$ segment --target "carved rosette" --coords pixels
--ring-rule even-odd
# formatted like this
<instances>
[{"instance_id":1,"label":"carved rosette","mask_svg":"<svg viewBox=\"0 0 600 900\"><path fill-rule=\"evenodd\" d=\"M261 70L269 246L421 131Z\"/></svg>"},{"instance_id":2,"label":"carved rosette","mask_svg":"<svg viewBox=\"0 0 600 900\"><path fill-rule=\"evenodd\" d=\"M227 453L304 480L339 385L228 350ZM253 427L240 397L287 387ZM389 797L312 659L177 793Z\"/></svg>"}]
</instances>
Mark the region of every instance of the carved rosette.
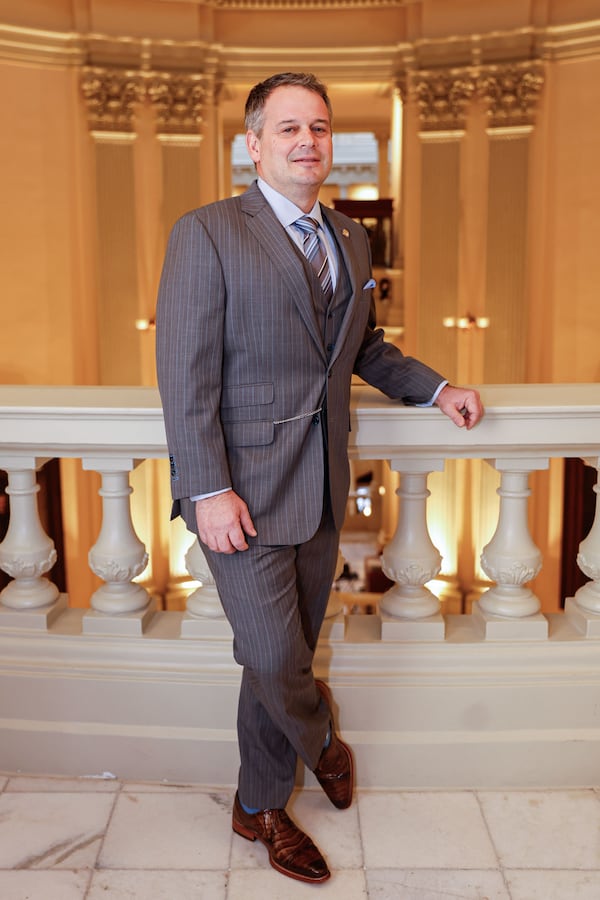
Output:
<instances>
[{"instance_id":1,"label":"carved rosette","mask_svg":"<svg viewBox=\"0 0 600 900\"><path fill-rule=\"evenodd\" d=\"M156 111L158 129L159 133L193 134L197 133L202 122L202 112L206 97L206 88L200 77L189 75L172 75L168 73L161 73L151 76L147 86L147 94Z\"/></svg>"},{"instance_id":2,"label":"carved rosette","mask_svg":"<svg viewBox=\"0 0 600 900\"><path fill-rule=\"evenodd\" d=\"M125 70L88 67L83 70L81 87L88 113L88 120L91 128L96 130L119 131L133 131L133 118L136 104L142 102L144 97L144 85L139 73Z\"/></svg>"},{"instance_id":3,"label":"carved rosette","mask_svg":"<svg viewBox=\"0 0 600 900\"><path fill-rule=\"evenodd\" d=\"M587 558L584 554L580 552L577 557L577 564L581 571L588 577L597 582L600 582L600 562L596 559L595 561Z\"/></svg>"},{"instance_id":4,"label":"carved rosette","mask_svg":"<svg viewBox=\"0 0 600 900\"><path fill-rule=\"evenodd\" d=\"M519 562L508 563L503 565L494 563L490 557L486 555L485 549L481 556L481 566L483 570L491 579L499 584L506 585L523 585L534 579L538 575L541 570L541 562L529 565Z\"/></svg>"},{"instance_id":5,"label":"carved rosette","mask_svg":"<svg viewBox=\"0 0 600 900\"><path fill-rule=\"evenodd\" d=\"M424 584L433 579L440 573L442 561L441 556L437 554L437 560L425 560L398 567L391 565L388 560L382 559L382 570L387 577L398 584L418 587L422 587Z\"/></svg>"},{"instance_id":6,"label":"carved rosette","mask_svg":"<svg viewBox=\"0 0 600 900\"><path fill-rule=\"evenodd\" d=\"M532 124L535 116L535 108L544 83L543 73L539 65L528 65L527 67L517 66L495 67L480 74L477 80L477 92L488 104L488 115L492 127L512 126Z\"/></svg>"},{"instance_id":7,"label":"carved rosette","mask_svg":"<svg viewBox=\"0 0 600 900\"><path fill-rule=\"evenodd\" d=\"M51 547L45 557L38 557L34 559L29 559L22 556L5 556L0 549L0 562L2 570L15 579L24 579L39 578L51 569L57 561L57 553L54 547Z\"/></svg>"},{"instance_id":8,"label":"carved rosette","mask_svg":"<svg viewBox=\"0 0 600 900\"><path fill-rule=\"evenodd\" d=\"M438 72L420 72L415 75L413 89L419 109L420 120L424 131L458 130L464 128L467 107L476 89L475 81L468 72L455 72L446 70Z\"/></svg>"},{"instance_id":9,"label":"carved rosette","mask_svg":"<svg viewBox=\"0 0 600 900\"><path fill-rule=\"evenodd\" d=\"M140 557L123 561L119 561L115 559L107 558L91 549L88 555L89 564L92 571L106 582L111 583L128 583L134 578L142 573L146 567L148 562L148 554L144 551Z\"/></svg>"}]
</instances>

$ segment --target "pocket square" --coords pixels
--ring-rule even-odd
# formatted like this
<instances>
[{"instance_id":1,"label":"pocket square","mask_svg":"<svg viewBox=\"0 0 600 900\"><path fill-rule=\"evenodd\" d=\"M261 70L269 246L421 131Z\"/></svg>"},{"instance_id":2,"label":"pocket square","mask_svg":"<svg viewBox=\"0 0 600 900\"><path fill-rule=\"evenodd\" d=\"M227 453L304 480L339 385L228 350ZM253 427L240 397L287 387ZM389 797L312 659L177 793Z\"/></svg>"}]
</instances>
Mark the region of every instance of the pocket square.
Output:
<instances>
[{"instance_id":1,"label":"pocket square","mask_svg":"<svg viewBox=\"0 0 600 900\"><path fill-rule=\"evenodd\" d=\"M377 283L375 279L371 278L366 283L363 287L363 290L367 290L375 288Z\"/></svg>"}]
</instances>

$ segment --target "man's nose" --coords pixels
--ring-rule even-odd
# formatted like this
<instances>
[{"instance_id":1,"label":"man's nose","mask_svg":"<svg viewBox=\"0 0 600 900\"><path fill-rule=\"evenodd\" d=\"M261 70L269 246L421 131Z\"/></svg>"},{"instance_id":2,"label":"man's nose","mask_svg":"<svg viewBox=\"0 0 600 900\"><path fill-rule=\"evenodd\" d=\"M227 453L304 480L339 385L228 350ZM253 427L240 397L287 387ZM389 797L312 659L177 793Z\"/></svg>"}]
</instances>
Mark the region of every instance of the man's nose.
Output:
<instances>
[{"instance_id":1,"label":"man's nose","mask_svg":"<svg viewBox=\"0 0 600 900\"><path fill-rule=\"evenodd\" d=\"M300 130L299 137L299 142L301 146L314 146L315 142L314 134L310 128L306 128Z\"/></svg>"}]
</instances>

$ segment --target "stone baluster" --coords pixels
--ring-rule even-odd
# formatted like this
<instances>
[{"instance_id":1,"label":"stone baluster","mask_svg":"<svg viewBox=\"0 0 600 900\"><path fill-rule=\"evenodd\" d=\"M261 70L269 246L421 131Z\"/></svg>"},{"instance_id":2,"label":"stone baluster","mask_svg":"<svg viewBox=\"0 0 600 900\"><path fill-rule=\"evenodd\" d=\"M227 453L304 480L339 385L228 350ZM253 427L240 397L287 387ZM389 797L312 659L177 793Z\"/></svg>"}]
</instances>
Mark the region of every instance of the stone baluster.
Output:
<instances>
[{"instance_id":1,"label":"stone baluster","mask_svg":"<svg viewBox=\"0 0 600 900\"><path fill-rule=\"evenodd\" d=\"M0 568L14 579L0 592L0 599L3 609L0 624L37 627L47 627L66 603L65 597L59 601L59 589L45 577L56 561L56 552L53 541L43 530L38 513L37 496L39 489L36 473L46 460L31 458L7 458L0 458L0 465L8 474L7 492L10 498L10 518L7 533L0 546ZM15 611L8 615L7 610Z\"/></svg>"},{"instance_id":2,"label":"stone baluster","mask_svg":"<svg viewBox=\"0 0 600 900\"><path fill-rule=\"evenodd\" d=\"M580 544L577 559L577 563L580 569L590 580L576 591L575 598L566 598L565 609L566 614L580 632L589 637L600 637L600 458L585 459L586 464L598 470L598 479L594 489L596 496L596 504L594 520L588 534Z\"/></svg>"},{"instance_id":3,"label":"stone baluster","mask_svg":"<svg viewBox=\"0 0 600 900\"><path fill-rule=\"evenodd\" d=\"M430 472L443 470L443 460L391 460L391 469L400 473L400 484L396 492L399 499L399 514L396 532L382 554L382 568L387 577L397 583L381 597L380 610L382 614L382 638L411 639L444 639L445 629L438 598L424 585L439 573L442 561L440 553L432 543L427 526L426 503L430 493L427 487L427 479Z\"/></svg>"},{"instance_id":4,"label":"stone baluster","mask_svg":"<svg viewBox=\"0 0 600 900\"><path fill-rule=\"evenodd\" d=\"M542 564L542 557L529 532L527 513L528 499L531 492L528 485L530 471L548 468L548 460L520 459L497 459L489 462L501 473L501 483L497 492L500 498L498 522L494 535L482 551L481 560L482 569L496 584L485 592L472 608L478 627L489 638L546 638L548 634L548 621L541 615L539 598L526 586L539 572Z\"/></svg>"},{"instance_id":5,"label":"stone baluster","mask_svg":"<svg viewBox=\"0 0 600 900\"><path fill-rule=\"evenodd\" d=\"M198 588L193 591L186 599L186 612L181 624L181 637L231 636L231 628L225 616L216 584L199 541L196 538L190 546L185 556L186 567L192 578L200 583Z\"/></svg>"},{"instance_id":6,"label":"stone baluster","mask_svg":"<svg viewBox=\"0 0 600 900\"><path fill-rule=\"evenodd\" d=\"M103 482L99 493L102 499L102 523L100 533L96 542L89 552L89 568L105 582L93 593L91 600L92 612L84 616L83 628L85 633L139 634L151 612L149 595L143 587L132 580L146 568L148 557L144 546L135 533L132 523L129 498L132 492L129 482L129 473L138 462L128 459L82 459L83 469L99 471Z\"/></svg>"},{"instance_id":7,"label":"stone baluster","mask_svg":"<svg viewBox=\"0 0 600 900\"><path fill-rule=\"evenodd\" d=\"M186 567L190 575L201 585L186 598L186 609L189 614L198 617L207 617L213 619L224 619L225 617L216 584L198 540L196 538L189 548L185 556Z\"/></svg>"}]
</instances>

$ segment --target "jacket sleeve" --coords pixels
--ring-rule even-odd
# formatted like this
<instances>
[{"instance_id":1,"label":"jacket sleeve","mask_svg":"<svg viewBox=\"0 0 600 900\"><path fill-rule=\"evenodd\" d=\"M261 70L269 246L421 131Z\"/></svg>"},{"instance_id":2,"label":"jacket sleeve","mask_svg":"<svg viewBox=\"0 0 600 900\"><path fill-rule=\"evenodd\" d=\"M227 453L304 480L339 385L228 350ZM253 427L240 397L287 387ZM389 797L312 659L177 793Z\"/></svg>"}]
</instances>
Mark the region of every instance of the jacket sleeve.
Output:
<instances>
[{"instance_id":1,"label":"jacket sleeve","mask_svg":"<svg viewBox=\"0 0 600 900\"><path fill-rule=\"evenodd\" d=\"M156 319L156 354L158 385L162 401L171 466L171 485L173 498L177 499L220 490L232 485L219 411L222 386L222 367L225 288L222 270L216 249L207 230L193 211L178 221L171 232L160 281Z\"/></svg>"},{"instance_id":2,"label":"jacket sleeve","mask_svg":"<svg viewBox=\"0 0 600 900\"><path fill-rule=\"evenodd\" d=\"M377 388L390 397L411 405L429 403L436 390L445 379L442 375L413 357L405 356L400 349L385 340L383 330L375 328L375 317L374 302L372 302L369 320L354 366L354 372L371 385Z\"/></svg>"}]
</instances>

